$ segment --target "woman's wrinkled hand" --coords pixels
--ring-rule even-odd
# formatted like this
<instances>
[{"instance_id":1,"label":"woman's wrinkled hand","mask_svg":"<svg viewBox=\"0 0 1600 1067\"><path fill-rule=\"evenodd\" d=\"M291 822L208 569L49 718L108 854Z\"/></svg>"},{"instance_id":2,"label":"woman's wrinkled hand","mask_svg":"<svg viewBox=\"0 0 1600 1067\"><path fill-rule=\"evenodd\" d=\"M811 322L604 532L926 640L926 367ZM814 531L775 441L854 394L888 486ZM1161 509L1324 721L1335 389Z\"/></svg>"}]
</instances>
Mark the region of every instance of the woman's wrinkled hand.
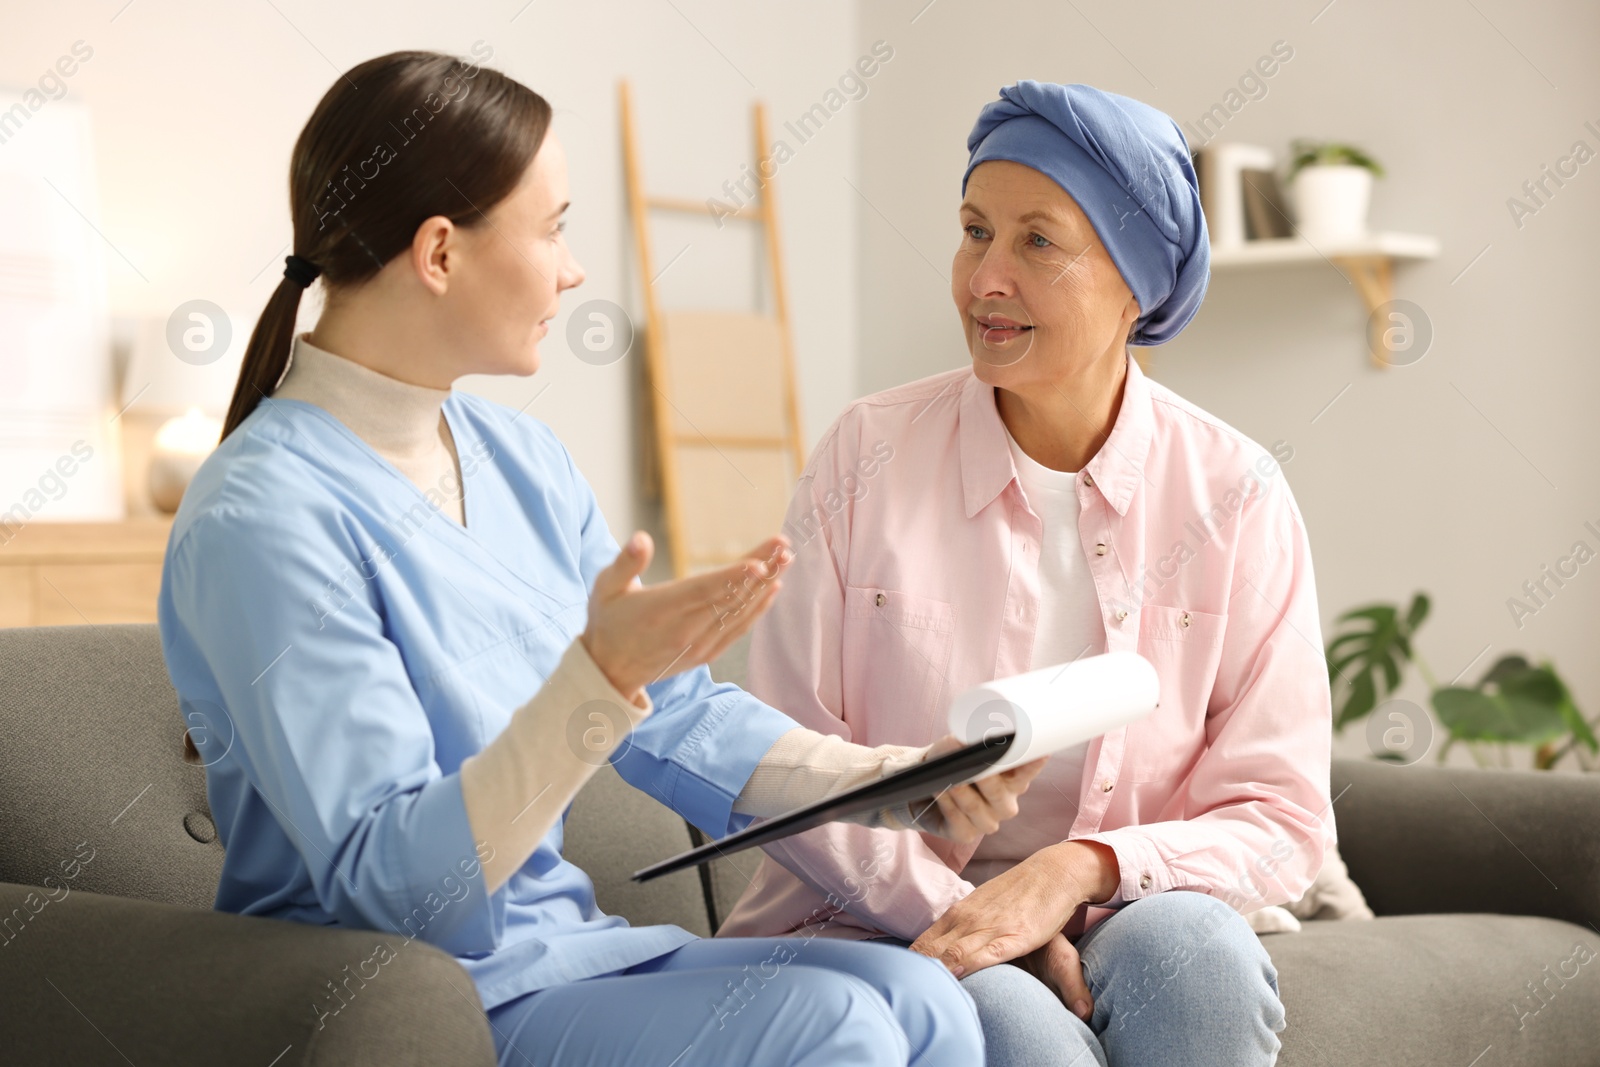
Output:
<instances>
[{"instance_id":1,"label":"woman's wrinkled hand","mask_svg":"<svg viewBox=\"0 0 1600 1067\"><path fill-rule=\"evenodd\" d=\"M1094 1000L1077 949L1064 934L1058 933L1039 948L1013 961L1054 992L1066 1007L1085 1022L1089 1022L1093 1014Z\"/></svg>"},{"instance_id":2,"label":"woman's wrinkled hand","mask_svg":"<svg viewBox=\"0 0 1600 1067\"><path fill-rule=\"evenodd\" d=\"M931 830L941 836L965 844L998 830L1001 823L1017 815L1019 799L1046 764L1047 758L1040 758L944 791L936 799L942 824ZM929 747L923 762L966 747L967 743L950 734Z\"/></svg>"},{"instance_id":3,"label":"woman's wrinkled hand","mask_svg":"<svg viewBox=\"0 0 1600 1067\"><path fill-rule=\"evenodd\" d=\"M1093 843L1070 841L1041 850L977 888L946 911L911 946L913 950L940 960L957 978L1002 962L1018 960L1054 942L1082 903L1107 900L1111 893L1098 895L1105 872L1098 849L1109 847ZM1060 958L1059 945L1045 955L1051 962Z\"/></svg>"},{"instance_id":4,"label":"woman's wrinkled hand","mask_svg":"<svg viewBox=\"0 0 1600 1067\"><path fill-rule=\"evenodd\" d=\"M769 538L736 563L702 574L646 587L638 581L653 556L653 542L647 533L639 530L623 547L615 561L597 575L589 601L587 625L580 638L589 654L619 692L640 706L643 687L667 676L711 662L747 631L771 604L781 585L780 575L794 557L786 537Z\"/></svg>"}]
</instances>

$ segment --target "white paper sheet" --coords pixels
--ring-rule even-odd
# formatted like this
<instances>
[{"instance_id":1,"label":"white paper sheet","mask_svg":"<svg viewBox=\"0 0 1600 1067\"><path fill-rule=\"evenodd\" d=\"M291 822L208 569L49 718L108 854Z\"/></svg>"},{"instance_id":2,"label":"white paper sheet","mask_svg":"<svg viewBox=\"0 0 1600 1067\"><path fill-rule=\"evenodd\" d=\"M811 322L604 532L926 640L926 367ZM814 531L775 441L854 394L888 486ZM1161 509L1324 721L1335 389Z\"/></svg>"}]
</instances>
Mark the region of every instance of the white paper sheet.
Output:
<instances>
[{"instance_id":1,"label":"white paper sheet","mask_svg":"<svg viewBox=\"0 0 1600 1067\"><path fill-rule=\"evenodd\" d=\"M950 704L948 730L969 743L1014 729L1019 734L1010 751L985 774L1054 753L1142 719L1154 710L1159 700L1159 681L1153 664L1134 652L1110 652L995 680L963 692Z\"/></svg>"}]
</instances>

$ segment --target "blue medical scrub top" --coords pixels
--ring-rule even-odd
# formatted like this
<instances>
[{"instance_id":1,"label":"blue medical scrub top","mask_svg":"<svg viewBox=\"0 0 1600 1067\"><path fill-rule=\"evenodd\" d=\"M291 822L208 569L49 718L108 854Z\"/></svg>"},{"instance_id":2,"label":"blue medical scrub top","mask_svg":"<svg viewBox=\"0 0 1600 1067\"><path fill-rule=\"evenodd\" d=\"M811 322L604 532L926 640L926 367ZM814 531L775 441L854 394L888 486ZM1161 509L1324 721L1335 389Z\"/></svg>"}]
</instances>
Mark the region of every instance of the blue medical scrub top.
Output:
<instances>
[{"instance_id":1,"label":"blue medical scrub top","mask_svg":"<svg viewBox=\"0 0 1600 1067\"><path fill-rule=\"evenodd\" d=\"M378 930L423 940L455 955L473 978L486 1010L532 990L616 971L670 951L695 938L677 926L636 927L597 908L590 878L563 857L560 823L502 888L488 896L460 790L459 765L495 737L540 686L586 623L588 590L618 551L589 487L550 428L483 398L454 392L443 404L464 475L465 528L434 507L403 474L324 409L300 400L264 400L201 466L174 520L159 596L159 624L168 670L206 770L208 797L226 852L215 909L315 924ZM715 837L749 824L730 808L758 761L794 720L698 667L647 687L656 710L611 757L621 776Z\"/></svg>"}]
</instances>

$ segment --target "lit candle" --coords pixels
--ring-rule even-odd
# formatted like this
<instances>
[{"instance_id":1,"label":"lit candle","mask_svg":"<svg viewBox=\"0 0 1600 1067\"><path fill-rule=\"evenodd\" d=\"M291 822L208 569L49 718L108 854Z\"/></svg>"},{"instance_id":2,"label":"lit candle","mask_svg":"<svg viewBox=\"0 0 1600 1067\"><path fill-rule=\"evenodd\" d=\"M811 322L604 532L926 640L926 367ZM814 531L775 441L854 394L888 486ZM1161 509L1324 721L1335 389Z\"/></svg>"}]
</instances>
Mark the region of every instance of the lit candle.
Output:
<instances>
[{"instance_id":1,"label":"lit candle","mask_svg":"<svg viewBox=\"0 0 1600 1067\"><path fill-rule=\"evenodd\" d=\"M175 512L189 483L207 456L216 448L221 436L222 423L192 406L184 415L170 419L160 427L155 437L149 468L149 481L152 503L165 514Z\"/></svg>"}]
</instances>

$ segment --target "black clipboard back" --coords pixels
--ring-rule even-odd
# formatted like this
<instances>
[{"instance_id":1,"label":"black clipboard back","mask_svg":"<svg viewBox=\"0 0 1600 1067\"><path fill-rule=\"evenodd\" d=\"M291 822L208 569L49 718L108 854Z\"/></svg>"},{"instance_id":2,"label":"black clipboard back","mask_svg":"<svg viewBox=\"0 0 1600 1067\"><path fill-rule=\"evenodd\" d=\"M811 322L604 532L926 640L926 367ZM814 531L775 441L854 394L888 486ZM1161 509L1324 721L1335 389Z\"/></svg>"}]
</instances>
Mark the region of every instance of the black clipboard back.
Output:
<instances>
[{"instance_id":1,"label":"black clipboard back","mask_svg":"<svg viewBox=\"0 0 1600 1067\"><path fill-rule=\"evenodd\" d=\"M957 750L917 764L889 776L756 823L743 830L695 848L635 872L631 880L640 883L792 835L849 816L936 797L948 789L981 776L1007 753L1016 736L1014 731L993 734Z\"/></svg>"}]
</instances>

